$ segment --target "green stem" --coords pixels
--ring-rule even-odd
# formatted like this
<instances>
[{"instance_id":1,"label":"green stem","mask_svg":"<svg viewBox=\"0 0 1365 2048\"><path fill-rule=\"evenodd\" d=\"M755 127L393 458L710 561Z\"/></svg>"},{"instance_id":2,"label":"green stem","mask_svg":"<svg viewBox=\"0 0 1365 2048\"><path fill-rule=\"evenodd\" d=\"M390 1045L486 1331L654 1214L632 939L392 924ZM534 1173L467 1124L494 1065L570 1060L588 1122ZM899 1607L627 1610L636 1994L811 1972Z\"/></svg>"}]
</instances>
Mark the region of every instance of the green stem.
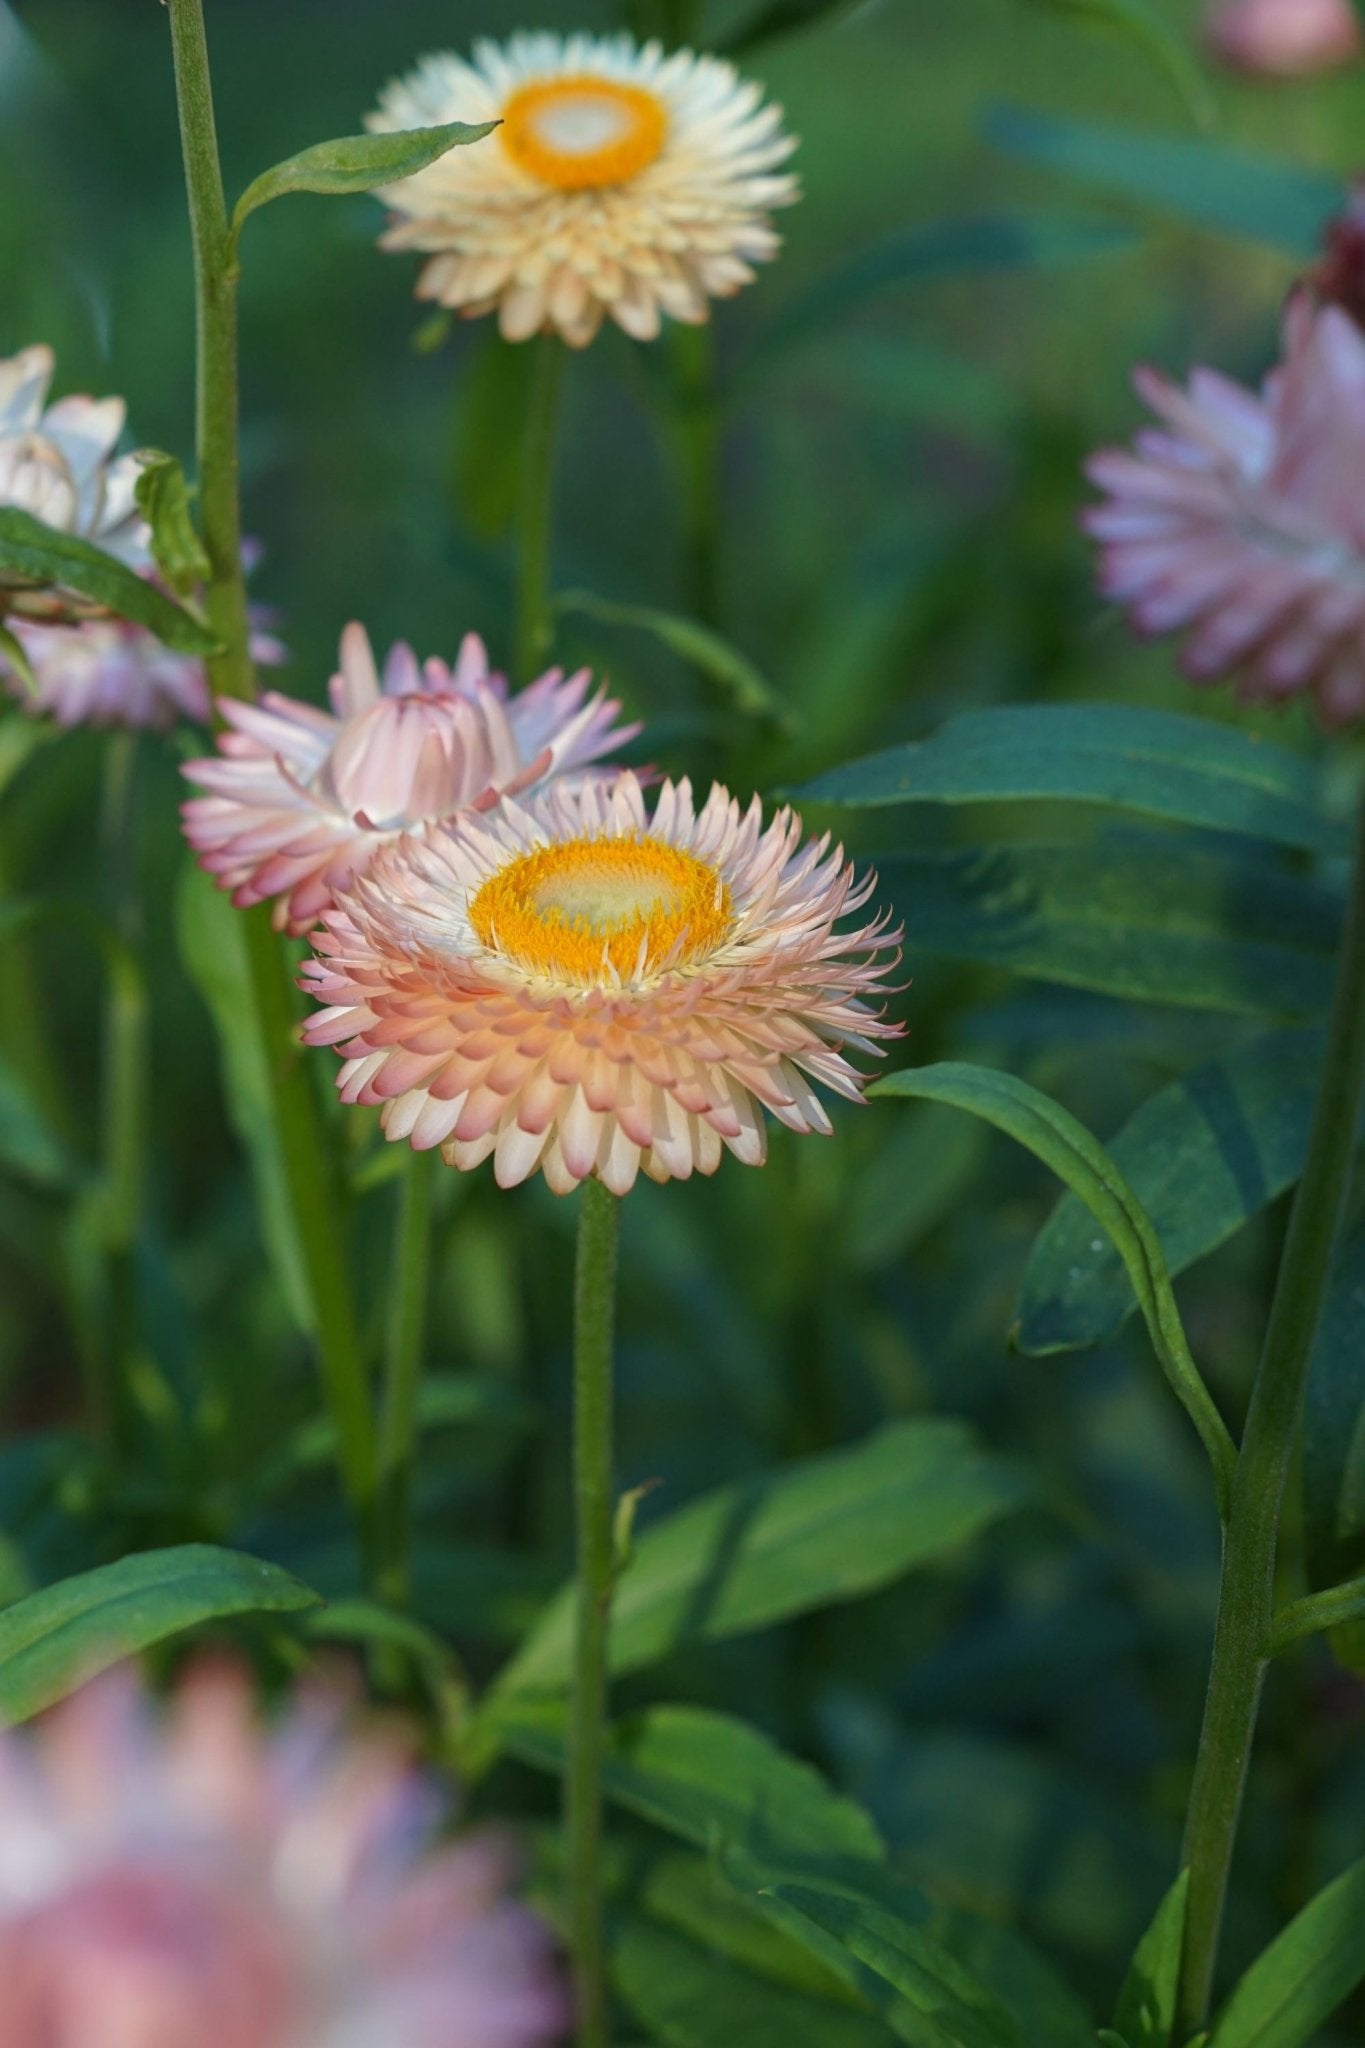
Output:
<instances>
[{"instance_id":1,"label":"green stem","mask_svg":"<svg viewBox=\"0 0 1365 2048\"><path fill-rule=\"evenodd\" d=\"M210 568L204 604L222 648L208 663L211 684L220 694L248 698L255 694L245 580L241 557L238 416L237 267L229 252L229 229L219 160L202 0L167 0L194 253L197 325L197 452L202 537ZM273 1115L280 1137L289 1196L312 1297L321 1370L340 1441L342 1472L367 1552L373 1551L376 1471L369 1393L342 1244L340 1201L316 1099L295 1042L292 971L279 942L260 913L247 915L247 949L254 1002L269 1060Z\"/></svg>"},{"instance_id":2,"label":"green stem","mask_svg":"<svg viewBox=\"0 0 1365 2048\"><path fill-rule=\"evenodd\" d=\"M1219 1610L1206 1705L1187 1819L1184 1858L1191 1875L1180 2011L1186 2033L1197 2032L1206 2022L1212 1994L1224 1904L1268 1654L1274 1638L1274 1574L1281 1505L1296 1442L1311 1356L1335 1242L1347 1196L1365 1079L1365 802L1357 823L1353 874L1327 1046L1304 1171L1293 1205L1233 1484L1225 1540Z\"/></svg>"},{"instance_id":3,"label":"green stem","mask_svg":"<svg viewBox=\"0 0 1365 2048\"><path fill-rule=\"evenodd\" d=\"M408 1602L411 1580L412 1490L417 1424L427 1318L434 1155L413 1152L407 1160L402 1182L392 1272L386 1352L386 1378L379 1450L380 1529L382 1548L377 1588L383 1598L400 1607Z\"/></svg>"},{"instance_id":4,"label":"green stem","mask_svg":"<svg viewBox=\"0 0 1365 2048\"><path fill-rule=\"evenodd\" d=\"M568 1737L565 1826L566 1872L580 2048L608 2048L608 2015L602 1906L602 1775L607 1687L607 1641L615 1574L612 1369L619 1225L619 1202L598 1180L589 1178L581 1189L575 1283L574 1386L574 1478L577 1548L576 1635Z\"/></svg>"},{"instance_id":5,"label":"green stem","mask_svg":"<svg viewBox=\"0 0 1365 2048\"><path fill-rule=\"evenodd\" d=\"M533 344L536 352L523 442L516 529L517 553L517 601L514 658L518 685L531 680L543 665L552 641L551 554L554 471L565 349L557 335L546 334Z\"/></svg>"},{"instance_id":6,"label":"green stem","mask_svg":"<svg viewBox=\"0 0 1365 2048\"><path fill-rule=\"evenodd\" d=\"M133 731L111 733L106 743L100 837L114 928L126 956L126 969L110 972L103 1020L102 1079L103 1232L107 1294L103 1323L90 1358L87 1392L92 1428L106 1442L118 1443L120 1431L119 1393L136 1340L136 1251L145 1193L148 1076L147 1011L145 985L139 962L141 910L137 876L134 819L138 737Z\"/></svg>"},{"instance_id":7,"label":"green stem","mask_svg":"<svg viewBox=\"0 0 1365 2048\"><path fill-rule=\"evenodd\" d=\"M719 410L716 399L713 338L710 327L683 326L670 336L676 375L676 412L673 439L682 521L683 558L686 600L690 615L712 628L720 624L719 533L721 432Z\"/></svg>"}]
</instances>

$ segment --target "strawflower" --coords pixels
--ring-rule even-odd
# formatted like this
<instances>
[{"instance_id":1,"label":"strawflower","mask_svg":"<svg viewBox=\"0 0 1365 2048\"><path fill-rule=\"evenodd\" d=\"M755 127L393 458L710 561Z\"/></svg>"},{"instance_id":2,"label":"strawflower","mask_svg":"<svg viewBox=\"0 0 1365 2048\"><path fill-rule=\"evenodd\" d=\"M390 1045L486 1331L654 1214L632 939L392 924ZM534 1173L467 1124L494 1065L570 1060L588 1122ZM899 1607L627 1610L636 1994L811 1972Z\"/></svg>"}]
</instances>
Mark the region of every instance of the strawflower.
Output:
<instances>
[{"instance_id":1,"label":"strawflower","mask_svg":"<svg viewBox=\"0 0 1365 2048\"><path fill-rule=\"evenodd\" d=\"M186 833L205 867L240 907L276 898L275 924L297 935L307 930L334 895L362 873L382 847L423 823L443 819L556 776L593 773L589 765L639 730L614 724L620 705L600 691L590 695L590 673L552 670L515 695L490 667L482 640L467 634L453 668L435 657L421 664L402 642L389 652L381 678L366 631L354 623L342 635L340 669L330 683L331 712L271 692L254 705L224 700L220 707L227 724L215 756L187 763L184 774L210 793L183 806Z\"/></svg>"},{"instance_id":2,"label":"strawflower","mask_svg":"<svg viewBox=\"0 0 1365 2048\"><path fill-rule=\"evenodd\" d=\"M163 1717L127 1669L106 1675L55 1709L37 1729L0 1736L0 2038L7 2048L543 2048L563 2036L567 2005L545 1927L507 1894L516 1862L506 1840L488 1833L430 1846L443 1801L393 1737L348 1735L339 1699L303 1695L268 1730L258 1720L245 1676L225 1665L192 1673Z\"/></svg>"},{"instance_id":3,"label":"strawflower","mask_svg":"<svg viewBox=\"0 0 1365 2048\"><path fill-rule=\"evenodd\" d=\"M1108 495L1085 515L1086 529L1101 542L1100 586L1147 633L1185 632L1181 666L1196 684L1234 676L1240 696L1276 700L1311 692L1324 723L1337 727L1365 714L1365 343L1365 335L1346 311L1300 290L1287 306L1281 362L1257 394L1213 370L1195 369L1185 390L1150 368L1136 372L1136 388L1161 423L1138 434L1133 449L1107 449L1090 458L1087 474Z\"/></svg>"},{"instance_id":4,"label":"strawflower","mask_svg":"<svg viewBox=\"0 0 1365 2048\"><path fill-rule=\"evenodd\" d=\"M781 128L781 111L723 60L629 38L516 34L507 45L478 42L471 64L451 54L434 55L388 87L368 125L385 132L455 120L501 122L494 136L451 153L382 194L396 215L383 246L429 253L417 293L472 317L496 311L503 336L517 342L549 328L574 347L588 344L606 316L639 341L655 338L664 317L695 324L707 320L710 299L735 294L780 246L768 215L799 197L796 179L782 168L796 144Z\"/></svg>"},{"instance_id":5,"label":"strawflower","mask_svg":"<svg viewBox=\"0 0 1365 2048\"><path fill-rule=\"evenodd\" d=\"M323 919L304 984L325 1008L303 1027L309 1043L337 1045L345 1058L338 1082L344 1100L382 1104L385 1132L467 1169L491 1155L500 1185L520 1183L539 1170L557 1194L595 1174L614 1194L628 1191L640 1171L659 1181L715 1171L725 1150L755 1166L766 1156L765 1108L794 1132L831 1130L814 1082L856 1102L863 1078L845 1053L897 1033L875 1004L899 938L881 917L838 933L835 922L865 906L875 878L859 879L828 839L802 844L800 821L786 809L765 827L757 799L746 809L718 785L698 810L687 782L662 784L650 814L637 778L625 772L611 786L555 784L531 800L432 830L384 854Z\"/></svg>"},{"instance_id":6,"label":"strawflower","mask_svg":"<svg viewBox=\"0 0 1365 2048\"><path fill-rule=\"evenodd\" d=\"M15 507L57 530L89 541L137 570L150 568L149 530L135 503L135 487L141 464L135 454L112 460L112 452L125 424L126 408L123 399L68 396L49 406L45 404L55 367L52 349L38 344L0 362L0 507ZM100 606L71 593L0 572L0 611L40 619L68 618L98 614Z\"/></svg>"}]
</instances>

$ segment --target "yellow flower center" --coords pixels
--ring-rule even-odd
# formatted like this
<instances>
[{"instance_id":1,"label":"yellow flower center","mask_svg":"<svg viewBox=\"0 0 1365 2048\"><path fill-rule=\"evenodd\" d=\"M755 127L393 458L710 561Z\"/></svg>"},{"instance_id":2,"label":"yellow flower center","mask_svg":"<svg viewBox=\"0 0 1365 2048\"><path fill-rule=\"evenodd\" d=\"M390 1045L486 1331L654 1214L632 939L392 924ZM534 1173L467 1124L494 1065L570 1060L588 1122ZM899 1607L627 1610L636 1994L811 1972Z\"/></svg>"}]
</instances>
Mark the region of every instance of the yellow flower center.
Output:
<instances>
[{"instance_id":1,"label":"yellow flower center","mask_svg":"<svg viewBox=\"0 0 1365 2048\"><path fill-rule=\"evenodd\" d=\"M659 157L667 134L666 107L651 91L615 80L587 75L529 83L514 92L504 107L500 135L504 146L521 167L552 187L573 190L617 184L634 176Z\"/></svg>"},{"instance_id":2,"label":"yellow flower center","mask_svg":"<svg viewBox=\"0 0 1365 2048\"><path fill-rule=\"evenodd\" d=\"M590 984L616 977L625 980L690 961L712 950L728 932L731 915L730 893L717 868L687 851L641 835L625 837L586 836L546 846L517 857L482 884L469 903L470 921L483 944L550 978Z\"/></svg>"}]
</instances>

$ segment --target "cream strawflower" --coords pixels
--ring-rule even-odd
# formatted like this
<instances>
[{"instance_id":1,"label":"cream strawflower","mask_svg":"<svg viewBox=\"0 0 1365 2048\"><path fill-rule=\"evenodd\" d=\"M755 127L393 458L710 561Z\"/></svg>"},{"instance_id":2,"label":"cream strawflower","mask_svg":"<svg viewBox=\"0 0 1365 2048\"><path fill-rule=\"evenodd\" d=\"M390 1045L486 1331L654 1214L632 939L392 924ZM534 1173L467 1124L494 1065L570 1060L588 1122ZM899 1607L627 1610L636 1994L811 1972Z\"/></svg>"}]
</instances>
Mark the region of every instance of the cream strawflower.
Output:
<instances>
[{"instance_id":1,"label":"cream strawflower","mask_svg":"<svg viewBox=\"0 0 1365 2048\"><path fill-rule=\"evenodd\" d=\"M1283 359L1258 395L1212 370L1195 370L1185 391L1150 369L1137 372L1136 387L1162 424L1139 434L1133 450L1108 449L1090 458L1087 474L1109 495L1085 515L1086 529L1102 542L1100 578L1104 593L1129 609L1140 631L1187 631L1181 663L1193 681L1207 684L1233 673L1243 697L1277 699L1311 691L1325 724L1337 726L1365 715L1365 334L1345 311L1299 292L1286 310Z\"/></svg>"},{"instance_id":2,"label":"cream strawflower","mask_svg":"<svg viewBox=\"0 0 1365 2048\"><path fill-rule=\"evenodd\" d=\"M657 336L663 315L692 324L707 320L710 299L735 294L780 245L767 216L798 197L797 180L780 169L796 145L781 129L781 112L722 60L629 39L541 33L476 44L473 62L435 54L387 89L369 127L389 131L458 120L502 123L493 137L448 155L382 194L398 217L382 245L430 252L417 293L474 317L497 310L502 335L515 342L552 328L574 347L588 344L606 314L639 341Z\"/></svg>"},{"instance_id":3,"label":"cream strawflower","mask_svg":"<svg viewBox=\"0 0 1365 2048\"><path fill-rule=\"evenodd\" d=\"M658 1181L715 1171L725 1147L748 1165L765 1159L764 1107L795 1132L831 1130L812 1081L859 1101L862 1077L844 1054L899 1032L870 1001L891 969L896 939L883 917L838 934L835 921L865 905L872 889L825 840L802 844L800 821L785 809L765 828L757 799L745 810L718 785L698 812L688 782L662 784L650 816L637 777L624 772L612 785L552 786L532 799L416 836L383 855L324 918L303 983L326 1008L303 1027L308 1042L340 1046L342 1099L382 1105L387 1137L441 1150L449 1164L468 1169L492 1154L497 1182L508 1187L540 1170L557 1194L594 1175L623 1195L641 1170Z\"/></svg>"},{"instance_id":4,"label":"cream strawflower","mask_svg":"<svg viewBox=\"0 0 1365 2048\"><path fill-rule=\"evenodd\" d=\"M157 1712L129 1668L104 1675L28 1731L0 1734L0 2039L6 2048L544 2048L563 2037L568 2006L545 1927L507 1895L516 1864L505 1839L486 1833L431 1847L444 1801L392 1737L348 1735L340 1700L306 1694L267 1729L258 1721L244 1676L216 1665L191 1674L165 1715Z\"/></svg>"},{"instance_id":5,"label":"cream strawflower","mask_svg":"<svg viewBox=\"0 0 1365 2048\"><path fill-rule=\"evenodd\" d=\"M85 539L137 570L150 569L150 533L134 501L141 460L134 455L110 459L127 417L123 399L69 396L44 409L55 366L52 349L38 344L0 362L0 507L13 506L56 529ZM88 600L0 573L0 611L48 619L91 615L101 609Z\"/></svg>"},{"instance_id":6,"label":"cream strawflower","mask_svg":"<svg viewBox=\"0 0 1365 2048\"><path fill-rule=\"evenodd\" d=\"M443 819L555 776L591 773L587 765L634 736L639 727L614 725L620 705L601 690L590 696L590 673L553 671L511 696L505 678L491 671L481 639L467 634L453 668L435 657L419 665L409 646L394 645L380 677L365 629L354 623L342 633L340 670L330 681L331 712L270 692L257 705L223 700L219 755L187 763L183 773L211 793L183 805L186 835L207 869L242 907L276 897L275 923L295 935L305 932L336 893L365 869L381 847L425 822Z\"/></svg>"}]
</instances>

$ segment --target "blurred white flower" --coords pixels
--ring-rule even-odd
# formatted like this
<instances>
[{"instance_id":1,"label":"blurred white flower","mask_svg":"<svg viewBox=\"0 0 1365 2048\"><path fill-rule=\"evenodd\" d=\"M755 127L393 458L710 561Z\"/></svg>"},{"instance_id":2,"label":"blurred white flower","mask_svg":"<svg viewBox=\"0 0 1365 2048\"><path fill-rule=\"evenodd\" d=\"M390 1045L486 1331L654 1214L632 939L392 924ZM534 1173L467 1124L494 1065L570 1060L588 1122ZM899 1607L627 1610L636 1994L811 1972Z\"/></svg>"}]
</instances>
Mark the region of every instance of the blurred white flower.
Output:
<instances>
[{"instance_id":1,"label":"blurred white flower","mask_svg":"<svg viewBox=\"0 0 1365 2048\"><path fill-rule=\"evenodd\" d=\"M781 127L781 111L723 60L628 38L538 33L476 44L472 64L450 54L433 55L387 89L368 125L386 132L456 120L502 123L493 137L450 153L382 194L397 215L383 246L430 252L417 293L473 317L496 310L503 336L517 341L552 328L574 347L588 344L607 315L637 340L654 339L664 316L695 324L707 320L710 298L733 295L780 246L768 214L798 198L797 179L781 169L796 145Z\"/></svg>"},{"instance_id":2,"label":"blurred white flower","mask_svg":"<svg viewBox=\"0 0 1365 2048\"><path fill-rule=\"evenodd\" d=\"M87 540L138 571L151 569L150 532L134 500L140 461L134 454L113 460L112 451L125 425L126 409L123 399L68 396L47 407L46 400L55 367L52 349L38 344L0 362L0 507L14 506L54 529ZM70 618L100 612L98 604L0 573L0 611L40 618Z\"/></svg>"}]
</instances>

